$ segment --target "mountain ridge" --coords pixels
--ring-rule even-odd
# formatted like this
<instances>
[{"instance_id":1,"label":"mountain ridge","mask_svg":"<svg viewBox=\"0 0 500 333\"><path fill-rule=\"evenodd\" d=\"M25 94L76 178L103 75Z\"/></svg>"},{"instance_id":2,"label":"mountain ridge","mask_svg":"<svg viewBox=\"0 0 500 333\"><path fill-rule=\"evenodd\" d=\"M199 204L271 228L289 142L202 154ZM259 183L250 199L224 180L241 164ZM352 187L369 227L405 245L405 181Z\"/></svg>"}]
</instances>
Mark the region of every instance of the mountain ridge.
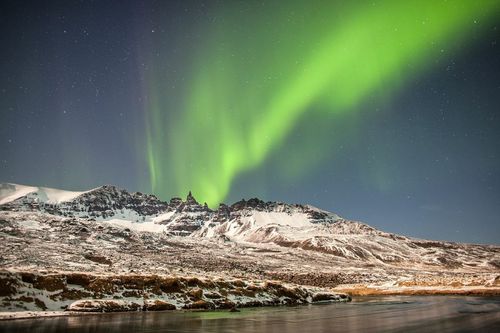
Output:
<instances>
[{"instance_id":1,"label":"mountain ridge","mask_svg":"<svg viewBox=\"0 0 500 333\"><path fill-rule=\"evenodd\" d=\"M215 210L199 203L189 191L185 200L178 197L171 198L168 202L160 200L154 195L132 192L110 185L106 185L83 192L76 192L12 184L1 184L0 189L0 211L33 211L70 218L79 218L109 224L138 232L154 232L174 236L210 239L221 239L236 243L275 244L279 246L331 254L346 259L397 265L407 262L415 262L441 266L463 266L465 262L471 264L480 257L473 251L465 256L462 252L462 262L453 258L466 247L474 248L484 256L487 246L441 241L430 241L384 232L361 222L347 220L336 214L308 205L263 201L257 198L243 199L230 205L222 204ZM427 251L428 246L436 249L433 251ZM419 253L418 259L414 257L413 252ZM45 195L52 192L52 197ZM489 265L482 260L482 265Z\"/></svg>"},{"instance_id":2,"label":"mountain ridge","mask_svg":"<svg viewBox=\"0 0 500 333\"><path fill-rule=\"evenodd\" d=\"M105 185L89 190L80 192L59 190L51 188L28 186L10 183L1 183L0 188L0 209L5 210L13 209L30 210L46 210L51 213L67 216L73 216L77 213L92 212L92 217L110 218L116 215L116 210L130 209L143 216L157 216L163 213L173 212L180 213L203 213L211 218L221 221L228 218L231 212L250 210L269 212L273 211L291 213L298 210L306 211L313 221L324 221L340 219L338 215L323 210L310 205L292 204L269 201L265 202L258 198L243 199L230 205L221 203L217 209L210 209L205 202L202 206L195 198L190 191L185 200L175 196L168 201L163 201L151 194L144 194L140 192L131 192L112 185ZM43 195L47 190L58 193L59 197L54 200L47 200ZM11 193L7 193L6 188L10 189Z\"/></svg>"}]
</instances>

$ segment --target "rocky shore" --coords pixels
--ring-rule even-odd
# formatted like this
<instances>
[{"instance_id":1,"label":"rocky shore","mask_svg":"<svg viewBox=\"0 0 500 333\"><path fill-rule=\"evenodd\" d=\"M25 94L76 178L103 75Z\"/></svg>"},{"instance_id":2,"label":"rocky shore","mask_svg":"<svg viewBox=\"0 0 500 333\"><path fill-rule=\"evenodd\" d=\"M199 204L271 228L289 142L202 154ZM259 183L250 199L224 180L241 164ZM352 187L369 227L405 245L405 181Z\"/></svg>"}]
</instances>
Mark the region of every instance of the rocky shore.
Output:
<instances>
[{"instance_id":1,"label":"rocky shore","mask_svg":"<svg viewBox=\"0 0 500 333\"><path fill-rule=\"evenodd\" d=\"M343 293L334 293L322 288L293 285L272 281L245 281L238 279L212 279L192 277L149 275L98 275L72 272L60 273L42 273L11 271L1 271L0 276L0 307L8 311L52 311L97 312L146 311L231 309L245 307L306 304L320 302L349 302L351 297Z\"/></svg>"}]
</instances>

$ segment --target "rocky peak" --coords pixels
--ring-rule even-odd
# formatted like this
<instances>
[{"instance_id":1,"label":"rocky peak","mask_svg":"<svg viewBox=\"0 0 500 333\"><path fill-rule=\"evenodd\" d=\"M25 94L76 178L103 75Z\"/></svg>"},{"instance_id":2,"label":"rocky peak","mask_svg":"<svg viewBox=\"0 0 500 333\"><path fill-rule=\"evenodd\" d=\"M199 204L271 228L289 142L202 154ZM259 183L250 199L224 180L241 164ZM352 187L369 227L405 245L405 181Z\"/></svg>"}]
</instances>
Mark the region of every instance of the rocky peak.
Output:
<instances>
[{"instance_id":1,"label":"rocky peak","mask_svg":"<svg viewBox=\"0 0 500 333\"><path fill-rule=\"evenodd\" d=\"M192 193L190 190L186 198L186 203L189 205L199 205L199 204L192 194Z\"/></svg>"},{"instance_id":2,"label":"rocky peak","mask_svg":"<svg viewBox=\"0 0 500 333\"><path fill-rule=\"evenodd\" d=\"M140 215L146 216L158 214L164 211L168 208L168 203L160 200L154 195L148 194L144 194L139 192L131 193L115 186L106 185L88 192L80 196L74 200L66 203L60 207L66 211L87 211L97 216L107 217L112 216L120 212L129 211L133 211Z\"/></svg>"},{"instance_id":3,"label":"rocky peak","mask_svg":"<svg viewBox=\"0 0 500 333\"><path fill-rule=\"evenodd\" d=\"M104 185L98 188L97 189L97 190L101 190L111 192L120 192L124 190L120 189L116 186L107 184L108 185Z\"/></svg>"},{"instance_id":4,"label":"rocky peak","mask_svg":"<svg viewBox=\"0 0 500 333\"><path fill-rule=\"evenodd\" d=\"M244 210L251 210L271 212L273 211L278 212L283 212L292 213L296 211L302 211L301 207L300 205L284 204L286 203L276 202L271 201L265 202L258 198L252 198L248 200L243 199L231 205L230 210L233 212Z\"/></svg>"},{"instance_id":5,"label":"rocky peak","mask_svg":"<svg viewBox=\"0 0 500 333\"><path fill-rule=\"evenodd\" d=\"M182 200L180 197L174 197L170 199L169 205L173 207L177 207L182 204L183 201Z\"/></svg>"},{"instance_id":6,"label":"rocky peak","mask_svg":"<svg viewBox=\"0 0 500 333\"><path fill-rule=\"evenodd\" d=\"M220 203L217 211L220 212L225 212L229 213L230 211L230 207L227 205L223 203Z\"/></svg>"},{"instance_id":7,"label":"rocky peak","mask_svg":"<svg viewBox=\"0 0 500 333\"><path fill-rule=\"evenodd\" d=\"M221 203L215 213L212 218L213 222L224 222L230 219L231 213L231 208L227 205L223 203Z\"/></svg>"},{"instance_id":8,"label":"rocky peak","mask_svg":"<svg viewBox=\"0 0 500 333\"><path fill-rule=\"evenodd\" d=\"M203 213L213 212L209 208L207 204L201 205L193 196L191 191L189 191L185 201L180 200L179 198L175 198L170 201L172 205L178 213L183 212L205 212Z\"/></svg>"},{"instance_id":9,"label":"rocky peak","mask_svg":"<svg viewBox=\"0 0 500 333\"><path fill-rule=\"evenodd\" d=\"M231 205L230 209L233 211L237 211L245 209L250 209L262 211L267 210L268 207L270 203L269 202L267 203L257 198L252 198L248 200L243 199Z\"/></svg>"}]
</instances>

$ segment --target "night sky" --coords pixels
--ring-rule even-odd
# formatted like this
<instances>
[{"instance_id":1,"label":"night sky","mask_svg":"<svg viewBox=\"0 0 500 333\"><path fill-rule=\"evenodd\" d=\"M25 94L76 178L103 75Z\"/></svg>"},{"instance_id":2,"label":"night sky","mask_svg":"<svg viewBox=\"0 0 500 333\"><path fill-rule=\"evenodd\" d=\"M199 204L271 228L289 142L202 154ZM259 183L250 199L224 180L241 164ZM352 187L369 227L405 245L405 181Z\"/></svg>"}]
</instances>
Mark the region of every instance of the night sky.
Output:
<instances>
[{"instance_id":1,"label":"night sky","mask_svg":"<svg viewBox=\"0 0 500 333\"><path fill-rule=\"evenodd\" d=\"M206 201L211 207L250 197L294 203L307 203L369 224L380 229L416 237L482 243L500 243L500 1L232 1L1 1L0 8L0 181L81 191L109 183L134 191L153 193L166 200L173 196L185 196L190 189L200 202Z\"/></svg>"}]
</instances>

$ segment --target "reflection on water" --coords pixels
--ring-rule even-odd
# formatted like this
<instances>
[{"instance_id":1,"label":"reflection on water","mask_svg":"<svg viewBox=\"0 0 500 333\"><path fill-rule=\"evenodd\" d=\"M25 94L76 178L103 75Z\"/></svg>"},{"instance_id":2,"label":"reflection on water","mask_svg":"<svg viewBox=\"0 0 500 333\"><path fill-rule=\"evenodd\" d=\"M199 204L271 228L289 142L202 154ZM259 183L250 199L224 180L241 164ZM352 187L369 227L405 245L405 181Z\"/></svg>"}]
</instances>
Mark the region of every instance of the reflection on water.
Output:
<instances>
[{"instance_id":1,"label":"reflection on water","mask_svg":"<svg viewBox=\"0 0 500 333\"><path fill-rule=\"evenodd\" d=\"M0 332L104 332L108 333L121 332L288 332L296 333L337 332L500 332L500 297L471 297L409 296L407 297L359 297L348 303L284 307L243 309L238 313L230 313L226 311L208 312L163 312L106 314L38 319L8 321L0 322Z\"/></svg>"}]
</instances>

